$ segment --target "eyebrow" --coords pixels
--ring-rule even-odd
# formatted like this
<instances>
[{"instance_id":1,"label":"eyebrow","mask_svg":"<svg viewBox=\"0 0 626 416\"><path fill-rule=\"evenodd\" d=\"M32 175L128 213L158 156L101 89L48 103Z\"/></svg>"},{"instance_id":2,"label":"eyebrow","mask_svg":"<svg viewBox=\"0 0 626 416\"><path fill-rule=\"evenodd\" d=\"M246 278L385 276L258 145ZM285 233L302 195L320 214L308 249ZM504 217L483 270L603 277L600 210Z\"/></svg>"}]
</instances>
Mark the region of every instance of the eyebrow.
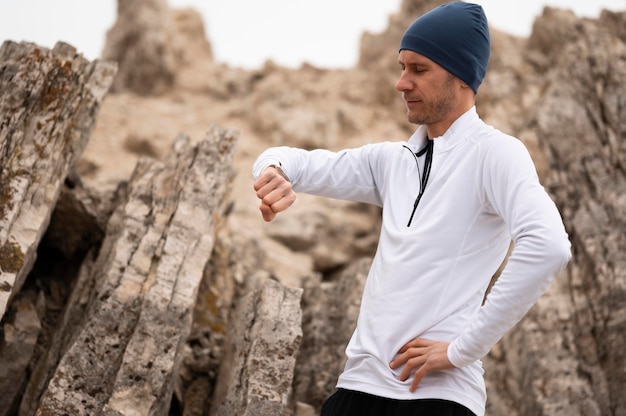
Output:
<instances>
[{"instance_id":1,"label":"eyebrow","mask_svg":"<svg viewBox=\"0 0 626 416\"><path fill-rule=\"evenodd\" d=\"M406 66L423 67L429 67L429 63L427 62L417 61L417 62L412 60L408 61L406 61L398 60L398 64L402 66Z\"/></svg>"}]
</instances>

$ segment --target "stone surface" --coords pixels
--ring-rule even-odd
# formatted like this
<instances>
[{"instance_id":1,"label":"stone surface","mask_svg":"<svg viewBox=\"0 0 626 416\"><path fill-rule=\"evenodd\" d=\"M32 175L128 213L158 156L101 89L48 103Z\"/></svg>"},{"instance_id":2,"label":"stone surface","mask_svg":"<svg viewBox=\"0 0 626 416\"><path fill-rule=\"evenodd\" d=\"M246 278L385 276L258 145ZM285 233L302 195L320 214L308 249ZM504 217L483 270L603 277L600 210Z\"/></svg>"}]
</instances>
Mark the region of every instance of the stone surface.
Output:
<instances>
[{"instance_id":1,"label":"stone surface","mask_svg":"<svg viewBox=\"0 0 626 416\"><path fill-rule=\"evenodd\" d=\"M129 184L126 200L115 210L108 224L107 233L98 257L90 268L80 275L87 283L79 282L76 289L92 285L81 321L74 330L73 340L62 354L47 386L43 391L36 413L105 414L165 414L170 407L175 371L182 357L181 351L191 328L193 308L204 269L212 251L233 172L230 166L236 135L216 127L197 146L192 146L186 137L179 138L163 163L145 159L139 163Z\"/></svg>"},{"instance_id":2,"label":"stone surface","mask_svg":"<svg viewBox=\"0 0 626 416\"><path fill-rule=\"evenodd\" d=\"M20 290L35 261L37 247L47 227L62 186L71 166L83 152L93 128L98 110L115 74L116 66L112 63L87 61L69 45L60 42L51 50L31 44L6 41L0 49L0 155L0 316L4 315L8 303Z\"/></svg>"},{"instance_id":3,"label":"stone surface","mask_svg":"<svg viewBox=\"0 0 626 416\"><path fill-rule=\"evenodd\" d=\"M36 299L33 291L19 293L13 302L2 327L3 339L0 345L0 393L0 415L7 416L15 413L28 378L27 368L36 346L41 329L41 322L39 318L37 309L41 299Z\"/></svg>"},{"instance_id":4,"label":"stone surface","mask_svg":"<svg viewBox=\"0 0 626 416\"><path fill-rule=\"evenodd\" d=\"M113 92L129 91L142 95L162 94L172 88L182 68L200 60L212 61L212 49L204 34L204 25L197 11L186 9L175 12L170 9L166 0L139 0L131 1L117 0L117 20L107 33L105 46L102 55L104 59L119 62L119 70L112 88Z\"/></svg>"},{"instance_id":5,"label":"stone surface","mask_svg":"<svg viewBox=\"0 0 626 416\"><path fill-rule=\"evenodd\" d=\"M174 22L166 0L143 0L131 1L117 0L117 19L114 25L107 33L105 46L102 55L104 59L118 62L120 67L112 88L113 93L128 90L141 95L158 94L168 90L175 83L176 69L175 48L173 42Z\"/></svg>"},{"instance_id":6,"label":"stone surface","mask_svg":"<svg viewBox=\"0 0 626 416\"><path fill-rule=\"evenodd\" d=\"M544 92L536 106L533 122L550 166L546 182L561 209L572 243L573 258L565 273L557 279L526 319L503 340L492 363L499 380L491 378L491 394L502 397L518 415L545 414L623 415L626 407L623 391L626 381L626 360L623 335L626 328L626 267L625 246L626 177L623 170L626 165L626 108L624 80L626 76L626 45L604 20L626 24L626 13L604 13L601 21L579 21L570 13L548 8L535 23L527 54L544 53L550 63L545 76ZM506 410L492 409L496 415Z\"/></svg>"},{"instance_id":7,"label":"stone surface","mask_svg":"<svg viewBox=\"0 0 626 416\"><path fill-rule=\"evenodd\" d=\"M322 282L313 278L306 283L303 299L303 338L298 357L294 382L295 397L301 402L313 407L319 415L323 401L334 391L337 379L345 364L345 348L356 326L361 301L361 297L371 262L368 257L356 261L333 281Z\"/></svg>"},{"instance_id":8,"label":"stone surface","mask_svg":"<svg viewBox=\"0 0 626 416\"><path fill-rule=\"evenodd\" d=\"M246 416L279 416L292 414L290 399L294 367L302 336L300 301L302 289L288 287L261 275L251 275L247 291L239 301L228 331L223 358L214 395L214 399L210 414L217 416L241 415Z\"/></svg>"}]
</instances>

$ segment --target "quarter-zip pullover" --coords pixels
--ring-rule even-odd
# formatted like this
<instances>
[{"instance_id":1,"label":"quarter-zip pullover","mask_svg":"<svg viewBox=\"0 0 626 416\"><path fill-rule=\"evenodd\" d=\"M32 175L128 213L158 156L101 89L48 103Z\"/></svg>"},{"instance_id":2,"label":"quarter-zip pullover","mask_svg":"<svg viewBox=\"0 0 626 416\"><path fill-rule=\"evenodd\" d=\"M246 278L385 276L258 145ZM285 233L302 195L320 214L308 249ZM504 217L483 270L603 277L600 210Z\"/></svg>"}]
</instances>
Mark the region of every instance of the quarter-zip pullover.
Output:
<instances>
[{"instance_id":1,"label":"quarter-zip pullover","mask_svg":"<svg viewBox=\"0 0 626 416\"><path fill-rule=\"evenodd\" d=\"M292 183L294 191L382 206L382 225L378 247L365 285L357 326L346 349L347 362L336 386L395 399L437 398L458 402L480 416L484 414L486 397L481 360L501 337L523 317L569 260L570 246L558 209L540 184L529 152L520 141L485 124L473 108L455 121L443 136L435 138L430 175L418 205L412 213L421 186L425 155L417 157L416 153L426 145L426 128L422 126L405 142L383 142L337 152L280 147L269 149L259 156L252 170L255 178L270 164L279 164ZM413 393L408 390L412 379L398 380L402 368L393 371L388 365L404 344L417 337L449 342L448 358L456 368L427 374ZM515 244L506 265L483 305L483 298L491 279L507 254L511 241Z\"/></svg>"}]
</instances>

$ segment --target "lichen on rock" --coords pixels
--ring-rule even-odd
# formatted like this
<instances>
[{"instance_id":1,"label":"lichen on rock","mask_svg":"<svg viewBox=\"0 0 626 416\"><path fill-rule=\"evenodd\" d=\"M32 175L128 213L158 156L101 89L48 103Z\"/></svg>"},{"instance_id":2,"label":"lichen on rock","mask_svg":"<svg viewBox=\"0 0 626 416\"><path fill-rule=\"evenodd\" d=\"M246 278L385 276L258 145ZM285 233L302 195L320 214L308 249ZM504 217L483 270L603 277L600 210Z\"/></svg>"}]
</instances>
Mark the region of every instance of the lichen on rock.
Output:
<instances>
[{"instance_id":1,"label":"lichen on rock","mask_svg":"<svg viewBox=\"0 0 626 416\"><path fill-rule=\"evenodd\" d=\"M22 251L18 243L10 241L7 241L4 245L0 246L0 268L3 272L14 273L18 273L24 264L25 255Z\"/></svg>"}]
</instances>

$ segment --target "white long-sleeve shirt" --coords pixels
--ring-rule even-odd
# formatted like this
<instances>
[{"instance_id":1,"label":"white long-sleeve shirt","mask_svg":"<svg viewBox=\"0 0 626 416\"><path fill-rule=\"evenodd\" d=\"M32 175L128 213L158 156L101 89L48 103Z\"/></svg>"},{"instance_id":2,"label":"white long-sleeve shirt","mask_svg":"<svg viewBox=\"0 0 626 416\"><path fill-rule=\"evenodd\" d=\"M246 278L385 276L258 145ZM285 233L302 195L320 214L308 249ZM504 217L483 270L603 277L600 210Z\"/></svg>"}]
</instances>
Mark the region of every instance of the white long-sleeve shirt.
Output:
<instances>
[{"instance_id":1,"label":"white long-sleeve shirt","mask_svg":"<svg viewBox=\"0 0 626 416\"><path fill-rule=\"evenodd\" d=\"M256 179L267 165L279 163L292 183L293 191L374 204L383 207L382 227L378 247L365 285L357 326L346 349L347 363L337 383L338 387L396 399L436 398L458 402L479 415L484 415L486 396L481 359L504 334L519 321L547 288L553 277L560 272L570 258L570 245L558 209L539 182L531 156L520 141L485 124L472 108L453 123L443 136L435 138L430 176L410 226L407 225L419 190L424 167L424 156L414 156L426 143L426 129L420 126L407 142L385 142L337 152L279 147L266 150L256 161L252 172ZM413 394L409 390L411 379L399 381L401 369L393 370L388 366L402 345L416 337L449 342L448 358L456 368L427 374ZM515 245L507 264L483 305L484 294L492 277L506 256L511 239Z\"/></svg>"}]
</instances>

